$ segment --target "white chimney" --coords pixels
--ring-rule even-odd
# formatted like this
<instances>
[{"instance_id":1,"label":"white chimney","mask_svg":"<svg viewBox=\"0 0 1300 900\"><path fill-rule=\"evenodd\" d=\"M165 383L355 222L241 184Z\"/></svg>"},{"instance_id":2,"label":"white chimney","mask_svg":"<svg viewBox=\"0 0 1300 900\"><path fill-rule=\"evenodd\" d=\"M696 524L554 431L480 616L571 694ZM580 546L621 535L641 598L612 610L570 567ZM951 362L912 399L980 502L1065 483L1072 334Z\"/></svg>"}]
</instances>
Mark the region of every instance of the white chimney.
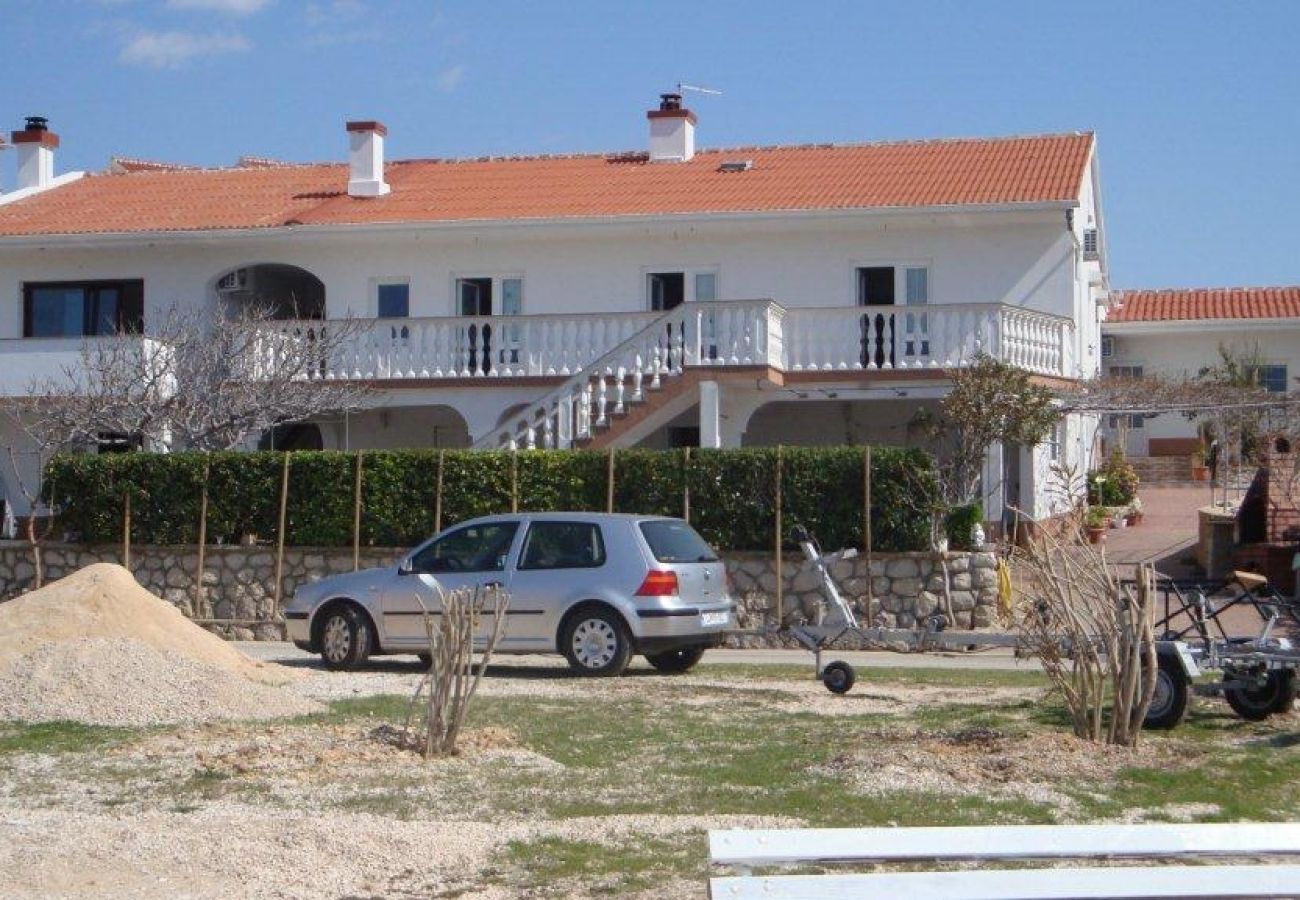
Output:
<instances>
[{"instance_id":1,"label":"white chimney","mask_svg":"<svg viewBox=\"0 0 1300 900\"><path fill-rule=\"evenodd\" d=\"M348 195L355 197L375 197L388 194L391 189L384 179L384 139L388 130L382 123L375 121L349 121L346 126L349 137L350 177L348 184Z\"/></svg>"},{"instance_id":2,"label":"white chimney","mask_svg":"<svg viewBox=\"0 0 1300 900\"><path fill-rule=\"evenodd\" d=\"M43 117L27 117L25 130L11 132L11 141L17 151L17 190L30 189L41 190L50 186L54 179L54 151L59 145L59 137L48 129L47 120Z\"/></svg>"},{"instance_id":3,"label":"white chimney","mask_svg":"<svg viewBox=\"0 0 1300 900\"><path fill-rule=\"evenodd\" d=\"M691 111L682 107L680 93L662 93L659 109L646 112L650 125L650 142L649 157L651 162L685 162L693 158L695 150L694 130L697 119Z\"/></svg>"}]
</instances>

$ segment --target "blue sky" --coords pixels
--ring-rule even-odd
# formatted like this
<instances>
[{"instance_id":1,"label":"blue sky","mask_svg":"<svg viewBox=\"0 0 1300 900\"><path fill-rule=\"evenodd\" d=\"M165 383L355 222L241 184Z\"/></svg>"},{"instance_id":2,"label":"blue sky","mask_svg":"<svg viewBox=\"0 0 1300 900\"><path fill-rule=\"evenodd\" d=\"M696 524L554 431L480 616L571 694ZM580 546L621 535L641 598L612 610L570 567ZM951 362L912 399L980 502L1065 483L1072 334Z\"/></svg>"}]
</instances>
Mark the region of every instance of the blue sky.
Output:
<instances>
[{"instance_id":1,"label":"blue sky","mask_svg":"<svg viewBox=\"0 0 1300 900\"><path fill-rule=\"evenodd\" d=\"M446 156L632 149L646 143L644 112L660 92L681 81L718 87L724 95L692 97L702 146L990 135L1090 129L1098 132L1113 284L1134 287L1300 283L1300 60L1300 2L957 0L774 2L526 0L0 0L0 126L12 130L28 114L46 114L63 140L58 167L98 169L114 154L206 164L227 164L244 154L299 160L343 159L345 118L379 118L389 126L391 156ZM13 160L0 162L0 184L13 186Z\"/></svg>"}]
</instances>

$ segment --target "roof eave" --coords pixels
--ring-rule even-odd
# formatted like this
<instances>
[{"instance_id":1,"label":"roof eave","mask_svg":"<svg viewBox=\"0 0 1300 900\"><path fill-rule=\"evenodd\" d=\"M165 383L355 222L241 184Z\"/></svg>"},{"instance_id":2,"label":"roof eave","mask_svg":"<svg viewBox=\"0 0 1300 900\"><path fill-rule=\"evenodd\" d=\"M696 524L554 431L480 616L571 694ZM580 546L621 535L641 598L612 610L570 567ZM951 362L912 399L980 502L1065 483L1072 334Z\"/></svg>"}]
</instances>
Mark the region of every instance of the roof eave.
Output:
<instances>
[{"instance_id":1,"label":"roof eave","mask_svg":"<svg viewBox=\"0 0 1300 900\"><path fill-rule=\"evenodd\" d=\"M955 204L837 209L760 210L696 213L668 213L492 219L439 220L386 222L272 225L251 227L148 231L51 233L30 235L0 235L0 247L24 247L49 245L84 246L98 244L112 245L143 242L176 243L234 240L296 234L333 234L337 235L431 230L452 232L475 229L521 229L563 226L638 225L668 222L726 222L899 217L935 215L1053 212L1078 207L1078 199L988 204Z\"/></svg>"},{"instance_id":2,"label":"roof eave","mask_svg":"<svg viewBox=\"0 0 1300 900\"><path fill-rule=\"evenodd\" d=\"M1222 333L1222 332L1247 331L1273 327L1300 328L1300 316L1291 317L1192 319L1121 321L1102 321L1102 331L1109 334L1149 334L1173 331L1185 333L1199 331Z\"/></svg>"}]
</instances>

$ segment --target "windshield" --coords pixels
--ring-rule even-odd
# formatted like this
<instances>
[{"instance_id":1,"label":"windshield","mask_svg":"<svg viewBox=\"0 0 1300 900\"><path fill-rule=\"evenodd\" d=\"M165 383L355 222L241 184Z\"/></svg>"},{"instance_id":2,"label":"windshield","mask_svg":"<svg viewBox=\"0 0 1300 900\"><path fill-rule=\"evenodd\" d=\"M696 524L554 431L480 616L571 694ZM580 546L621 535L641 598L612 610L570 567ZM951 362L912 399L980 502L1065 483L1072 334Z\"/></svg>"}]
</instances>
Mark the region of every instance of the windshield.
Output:
<instances>
[{"instance_id":1,"label":"windshield","mask_svg":"<svg viewBox=\"0 0 1300 900\"><path fill-rule=\"evenodd\" d=\"M640 529L657 561L665 563L716 562L718 558L715 552L694 530L689 524L680 520L655 520L640 523Z\"/></svg>"}]
</instances>

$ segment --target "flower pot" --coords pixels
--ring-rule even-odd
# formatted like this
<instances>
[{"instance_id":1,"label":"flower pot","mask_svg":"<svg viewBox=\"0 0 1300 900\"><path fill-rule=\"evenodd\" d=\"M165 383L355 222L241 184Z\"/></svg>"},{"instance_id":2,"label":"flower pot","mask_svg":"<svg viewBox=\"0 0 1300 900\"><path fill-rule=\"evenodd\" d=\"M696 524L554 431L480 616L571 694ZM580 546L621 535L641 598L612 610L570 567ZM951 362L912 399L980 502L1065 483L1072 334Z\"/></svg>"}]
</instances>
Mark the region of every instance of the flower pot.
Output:
<instances>
[{"instance_id":1,"label":"flower pot","mask_svg":"<svg viewBox=\"0 0 1300 900\"><path fill-rule=\"evenodd\" d=\"M1141 524L1144 515L1140 512L1129 513L1127 517L1128 526L1135 526Z\"/></svg>"},{"instance_id":2,"label":"flower pot","mask_svg":"<svg viewBox=\"0 0 1300 900\"><path fill-rule=\"evenodd\" d=\"M1201 482L1207 482L1209 479L1209 468L1205 465L1192 465L1192 476L1194 481Z\"/></svg>"},{"instance_id":3,"label":"flower pot","mask_svg":"<svg viewBox=\"0 0 1300 900\"><path fill-rule=\"evenodd\" d=\"M1087 526L1086 531L1088 538L1089 544L1099 544L1104 541L1106 528L1103 526Z\"/></svg>"}]
</instances>

